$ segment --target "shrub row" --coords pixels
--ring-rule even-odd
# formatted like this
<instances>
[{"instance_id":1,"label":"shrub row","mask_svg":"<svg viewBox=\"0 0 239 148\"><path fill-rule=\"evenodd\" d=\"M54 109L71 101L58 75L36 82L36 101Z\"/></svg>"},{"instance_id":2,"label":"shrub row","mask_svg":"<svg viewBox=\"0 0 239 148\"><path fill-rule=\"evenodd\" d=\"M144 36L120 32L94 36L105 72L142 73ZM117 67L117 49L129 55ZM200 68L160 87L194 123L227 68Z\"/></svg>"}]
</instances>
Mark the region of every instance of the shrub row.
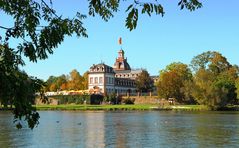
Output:
<instances>
[{"instance_id":1,"label":"shrub row","mask_svg":"<svg viewBox=\"0 0 239 148\"><path fill-rule=\"evenodd\" d=\"M85 104L83 103L90 104L100 104L104 101L105 102L110 102L112 104L122 104L120 103L127 104L134 104L135 99L130 98L124 99L123 100L121 96L112 95L108 95L104 97L104 96L96 94L91 94L93 95L62 95L50 96L53 98L58 100L58 104L72 104L70 103L79 104Z\"/></svg>"},{"instance_id":2,"label":"shrub row","mask_svg":"<svg viewBox=\"0 0 239 148\"><path fill-rule=\"evenodd\" d=\"M94 94L90 95L62 95L50 96L58 100L59 102L57 103L62 104L69 104L73 103L78 104L85 104L83 103L90 104L101 104L103 102L103 98L104 98L102 95Z\"/></svg>"}]
</instances>

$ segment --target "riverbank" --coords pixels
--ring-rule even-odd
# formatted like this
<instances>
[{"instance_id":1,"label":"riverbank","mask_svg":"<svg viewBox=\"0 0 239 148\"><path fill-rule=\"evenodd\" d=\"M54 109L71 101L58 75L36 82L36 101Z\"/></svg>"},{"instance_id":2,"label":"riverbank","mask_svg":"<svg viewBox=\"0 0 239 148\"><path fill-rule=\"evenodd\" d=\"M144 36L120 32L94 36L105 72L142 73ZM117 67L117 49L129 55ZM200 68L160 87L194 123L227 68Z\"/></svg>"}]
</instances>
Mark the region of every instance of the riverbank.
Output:
<instances>
[{"instance_id":1,"label":"riverbank","mask_svg":"<svg viewBox=\"0 0 239 148\"><path fill-rule=\"evenodd\" d=\"M160 106L157 104L146 104L126 105L82 105L70 104L67 104L63 105L34 105L38 111L50 110L69 111L101 111L99 110L106 111L113 111L120 110L124 111L131 110L137 110L141 111L152 110L159 110L165 111L169 110L178 111L208 111L212 110L208 107L203 105L176 105ZM219 111L239 111L239 106L237 105L231 105L233 106L229 106L219 109L217 110ZM9 109L5 109L0 106L0 111L3 110L11 110L8 108Z\"/></svg>"},{"instance_id":2,"label":"riverbank","mask_svg":"<svg viewBox=\"0 0 239 148\"><path fill-rule=\"evenodd\" d=\"M154 106L155 107L158 107L155 105L36 105L37 110L83 110L81 111L93 110L97 111L98 110L116 110L152 110Z\"/></svg>"},{"instance_id":3,"label":"riverbank","mask_svg":"<svg viewBox=\"0 0 239 148\"><path fill-rule=\"evenodd\" d=\"M146 104L144 105L139 104L141 105L36 105L37 110L80 110L84 111L91 110L95 111L100 110L110 111L113 110L173 110L180 111L178 110L191 111L196 111L209 110L209 108L205 106L201 105L186 105L168 106L162 106Z\"/></svg>"}]
</instances>

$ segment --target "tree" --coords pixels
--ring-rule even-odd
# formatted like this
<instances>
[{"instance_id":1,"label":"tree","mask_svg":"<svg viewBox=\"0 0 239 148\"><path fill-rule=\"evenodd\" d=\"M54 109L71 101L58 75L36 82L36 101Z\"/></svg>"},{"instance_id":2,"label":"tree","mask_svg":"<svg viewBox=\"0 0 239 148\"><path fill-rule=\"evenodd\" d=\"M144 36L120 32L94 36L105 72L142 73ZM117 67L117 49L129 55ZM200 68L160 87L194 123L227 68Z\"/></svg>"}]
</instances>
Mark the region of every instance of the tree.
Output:
<instances>
[{"instance_id":1,"label":"tree","mask_svg":"<svg viewBox=\"0 0 239 148\"><path fill-rule=\"evenodd\" d=\"M47 80L46 82L45 91L52 91L53 88L51 88L51 85L56 82L57 77L53 76L50 76Z\"/></svg>"},{"instance_id":2,"label":"tree","mask_svg":"<svg viewBox=\"0 0 239 148\"><path fill-rule=\"evenodd\" d=\"M22 55L28 57L30 61L35 62L39 59L45 59L48 57L48 53L53 53L53 49L57 47L63 40L65 35L70 35L75 33L79 36L87 36L81 22L84 16L77 14L77 17L73 19L65 19L56 15L55 11L51 8L42 0L40 3L36 1L30 0L23 1L19 0L2 0L0 3L0 10L5 13L13 17L14 21L14 26L0 26L0 28L6 30L5 35L0 37L1 41L0 42L1 75L0 79L6 81L0 85L2 86L0 92L2 94L1 101L7 105L7 102L14 102L14 111L15 119L21 120L23 116L28 123L29 127L32 128L38 123L39 115L34 107L31 106L32 102L32 99L26 96L34 96L35 93L41 90L41 86L43 86L43 82L37 79L28 76L19 70L18 66L23 66ZM11 42L9 41L12 38L17 39L19 45L15 48L11 48ZM17 122L17 128L21 128L21 123ZM26 89L30 87L25 85L31 85L31 92ZM4 89L8 87L8 90ZM23 90L21 91L15 91L17 90ZM41 23L46 25L41 25Z\"/></svg>"},{"instance_id":3,"label":"tree","mask_svg":"<svg viewBox=\"0 0 239 148\"><path fill-rule=\"evenodd\" d=\"M209 98L213 97L211 96L214 91L212 87L211 87L212 85L214 76L208 71L204 69L199 69L195 75L194 74L194 79L195 85L193 89L193 95L196 100L199 104L203 104L206 105L210 104L210 100Z\"/></svg>"},{"instance_id":4,"label":"tree","mask_svg":"<svg viewBox=\"0 0 239 148\"><path fill-rule=\"evenodd\" d=\"M85 72L83 75L83 90L89 89L88 88L88 72Z\"/></svg>"},{"instance_id":5,"label":"tree","mask_svg":"<svg viewBox=\"0 0 239 148\"><path fill-rule=\"evenodd\" d=\"M56 82L57 88L57 90L65 90L67 85L67 79L66 75L62 74L64 75L62 75L58 77Z\"/></svg>"},{"instance_id":6,"label":"tree","mask_svg":"<svg viewBox=\"0 0 239 148\"><path fill-rule=\"evenodd\" d=\"M221 72L226 70L232 66L227 60L225 57L224 57L219 53L215 51L208 51L196 56L192 59L190 66L194 69L192 70L197 71L200 69L207 69L216 74L220 73Z\"/></svg>"},{"instance_id":7,"label":"tree","mask_svg":"<svg viewBox=\"0 0 239 148\"><path fill-rule=\"evenodd\" d=\"M70 81L68 83L68 88L71 90L83 90L83 78L78 71L74 69L74 71L73 69L70 73Z\"/></svg>"},{"instance_id":8,"label":"tree","mask_svg":"<svg viewBox=\"0 0 239 148\"><path fill-rule=\"evenodd\" d=\"M160 97L165 98L174 98L178 100L176 101L183 102L190 101L192 100L191 93L191 89L189 88L192 84L192 75L191 71L186 64L184 64L179 62L176 62L169 64L165 69L160 71L159 81L157 83L158 93Z\"/></svg>"},{"instance_id":9,"label":"tree","mask_svg":"<svg viewBox=\"0 0 239 148\"><path fill-rule=\"evenodd\" d=\"M135 0L131 2L130 3L125 11L128 13L125 23L125 25L130 31L136 28L140 13L142 14L146 14L149 16L153 15L152 14L164 16L165 13L163 7L158 1L159 0L153 0L143 1ZM89 0L89 15L91 16L95 16L95 14L98 14L103 20L107 21L115 15L113 13L118 11L120 3L126 2L123 0ZM181 9L185 8L191 11L193 11L197 9L202 7L202 3L201 3L197 0L179 0L178 5Z\"/></svg>"},{"instance_id":10,"label":"tree","mask_svg":"<svg viewBox=\"0 0 239 148\"><path fill-rule=\"evenodd\" d=\"M5 35L0 35L0 44L1 80L6 80L6 82L1 84L0 94L2 94L1 98L1 102L6 102L10 99L19 104L24 105L25 102L18 99L20 95L11 89L15 82L14 80L19 78L15 73L20 73L25 76L25 74L18 69L19 66L24 66L24 62L21 60L23 55L33 62L36 62L48 58L48 54L52 54L54 49L58 47L63 42L66 35L71 36L74 34L79 37L87 37L86 29L83 25L83 20L87 17L77 12L73 18L64 18L58 15L54 9L53 10L52 0L47 1L43 0L0 0L0 10L13 18L14 24L13 26L0 26L0 29L5 30ZM136 28L138 19L138 13L147 14L150 16L153 14L164 16L163 6L156 1L142 2L135 0L127 7L126 11L128 15L126 19L126 27L131 30ZM120 0L89 0L89 15L94 17L97 13L103 20L107 21L114 16L113 13L119 11L119 4L126 1ZM203 6L198 0L179 0L178 4L181 9L185 8L192 11ZM38 85L34 85L32 93L39 92L41 88L38 86L43 86L43 82L33 78L29 77L21 80L26 81L31 78L32 83L38 83ZM14 112L16 118L21 119L20 116L27 116L30 114L35 113L35 109L30 109L22 108L23 112ZM34 120L34 123L38 123L38 118L34 118L30 116L26 119L28 123ZM14 44L18 44L17 48L9 41L14 38ZM15 105L15 110L20 110L19 106ZM14 85L20 89L23 86ZM4 88L11 88L7 90ZM32 129L35 126L31 126Z\"/></svg>"},{"instance_id":11,"label":"tree","mask_svg":"<svg viewBox=\"0 0 239 148\"><path fill-rule=\"evenodd\" d=\"M177 98L182 98L182 93L181 95L180 89L182 85L181 81L180 80L180 76L174 71L166 71L168 72L161 73L159 79L157 83L157 88L159 97L168 99L169 98L174 98L179 99Z\"/></svg>"},{"instance_id":12,"label":"tree","mask_svg":"<svg viewBox=\"0 0 239 148\"><path fill-rule=\"evenodd\" d=\"M237 78L236 81L235 86L236 84L236 87L237 99L239 99L239 78Z\"/></svg>"},{"instance_id":13,"label":"tree","mask_svg":"<svg viewBox=\"0 0 239 148\"><path fill-rule=\"evenodd\" d=\"M232 66L227 60L226 58L219 53L214 51L209 51L201 54L193 58L191 64L195 71L194 80L195 84L193 94L194 98L196 99L199 104L204 104L216 109L222 107L226 106L229 103L235 102L236 98L236 94L235 91L236 89L235 82L238 76L238 71L236 66Z\"/></svg>"},{"instance_id":14,"label":"tree","mask_svg":"<svg viewBox=\"0 0 239 148\"><path fill-rule=\"evenodd\" d=\"M11 106L9 107L13 110L14 116L14 123L15 121L17 127L21 129L21 119L25 119L28 123L29 128L34 128L35 125L38 124L39 115L36 111L36 108L32 106L32 103L34 103L35 97L36 92L42 92L43 82L37 78L28 76L24 71L20 71L18 65L18 64L22 64L23 62L19 56L12 50L14 49L9 48L8 45L0 45L0 103L7 109L9 104Z\"/></svg>"},{"instance_id":15,"label":"tree","mask_svg":"<svg viewBox=\"0 0 239 148\"><path fill-rule=\"evenodd\" d=\"M54 91L63 90L67 89L67 77L66 75L62 75L58 77L52 76L50 76L46 82L45 92L46 91Z\"/></svg>"},{"instance_id":16,"label":"tree","mask_svg":"<svg viewBox=\"0 0 239 148\"><path fill-rule=\"evenodd\" d=\"M162 70L161 69L161 73L169 71L174 71L184 80L190 79L192 78L192 74L190 69L189 69L188 65L184 64L180 62L174 62L166 66L166 69Z\"/></svg>"},{"instance_id":17,"label":"tree","mask_svg":"<svg viewBox=\"0 0 239 148\"><path fill-rule=\"evenodd\" d=\"M67 75L63 74L60 76L50 76L46 82L45 91L54 91L71 90L84 90L88 88L88 74L86 71L82 77L78 71L74 69L70 73L70 75Z\"/></svg>"},{"instance_id":18,"label":"tree","mask_svg":"<svg viewBox=\"0 0 239 148\"><path fill-rule=\"evenodd\" d=\"M152 90L153 86L153 81L149 74L146 70L142 70L142 71L136 79L136 87L137 91L144 92L148 92Z\"/></svg>"},{"instance_id":19,"label":"tree","mask_svg":"<svg viewBox=\"0 0 239 148\"><path fill-rule=\"evenodd\" d=\"M67 90L68 88L68 83L66 82L64 83L62 83L60 87L61 90Z\"/></svg>"}]
</instances>

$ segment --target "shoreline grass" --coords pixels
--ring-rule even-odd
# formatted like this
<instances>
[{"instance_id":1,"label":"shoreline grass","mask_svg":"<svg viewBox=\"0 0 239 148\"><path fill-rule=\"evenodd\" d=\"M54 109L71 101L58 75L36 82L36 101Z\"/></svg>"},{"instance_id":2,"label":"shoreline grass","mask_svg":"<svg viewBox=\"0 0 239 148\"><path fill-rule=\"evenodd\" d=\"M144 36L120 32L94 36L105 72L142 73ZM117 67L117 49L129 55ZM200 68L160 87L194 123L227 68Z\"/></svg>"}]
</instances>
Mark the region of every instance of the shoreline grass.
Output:
<instances>
[{"instance_id":1,"label":"shoreline grass","mask_svg":"<svg viewBox=\"0 0 239 148\"><path fill-rule=\"evenodd\" d=\"M32 105L39 111L51 111L49 110L56 111L128 111L132 110L145 111L155 110L162 111L166 111L170 110L175 111L210 111L210 108L204 105L174 105L164 106L160 106L157 104L144 104L124 105L87 105L67 104L63 104L61 105ZM239 107L238 105L234 105L232 106L228 106L221 110L218 111L239 111ZM0 106L0 111L3 110L7 110Z\"/></svg>"},{"instance_id":2,"label":"shoreline grass","mask_svg":"<svg viewBox=\"0 0 239 148\"><path fill-rule=\"evenodd\" d=\"M37 110L83 110L81 111L93 110L97 111L98 110L103 110L107 111L116 110L152 110L151 106L152 107L156 107L156 105L70 105L66 104L68 105L36 105Z\"/></svg>"},{"instance_id":3,"label":"shoreline grass","mask_svg":"<svg viewBox=\"0 0 239 148\"><path fill-rule=\"evenodd\" d=\"M178 110L187 111L197 111L208 110L210 109L205 106L199 105L185 105L167 106L160 106L157 104L154 105L150 104L146 104L128 105L81 105L68 104L64 105L36 105L37 110L70 110L91 111L100 111L100 110L104 111L127 110L150 110L171 110L180 111Z\"/></svg>"}]
</instances>

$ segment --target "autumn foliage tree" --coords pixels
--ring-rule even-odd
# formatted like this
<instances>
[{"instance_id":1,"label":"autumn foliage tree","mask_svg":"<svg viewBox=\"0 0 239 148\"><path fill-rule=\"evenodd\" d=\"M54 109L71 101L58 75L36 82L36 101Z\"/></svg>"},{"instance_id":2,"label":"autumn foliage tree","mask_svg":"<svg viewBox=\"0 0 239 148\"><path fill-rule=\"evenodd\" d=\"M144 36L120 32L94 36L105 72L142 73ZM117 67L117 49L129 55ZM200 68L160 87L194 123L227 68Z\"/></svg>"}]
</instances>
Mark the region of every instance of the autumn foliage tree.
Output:
<instances>
[{"instance_id":1,"label":"autumn foliage tree","mask_svg":"<svg viewBox=\"0 0 239 148\"><path fill-rule=\"evenodd\" d=\"M84 90L88 89L88 72L85 72L83 75L83 88Z\"/></svg>"},{"instance_id":2,"label":"autumn foliage tree","mask_svg":"<svg viewBox=\"0 0 239 148\"><path fill-rule=\"evenodd\" d=\"M201 104L207 105L211 107L216 109L222 107L223 107L230 103L235 102L236 98L236 87L235 83L237 78L238 78L238 70L236 66L232 66L227 60L226 58L219 53L214 51L209 51L201 54L193 58L191 65L193 68L195 73L194 78L195 85L194 86L193 96L198 103Z\"/></svg>"},{"instance_id":3,"label":"autumn foliage tree","mask_svg":"<svg viewBox=\"0 0 239 148\"><path fill-rule=\"evenodd\" d=\"M192 79L192 75L191 71L187 65L179 62L177 63L172 63L165 68L165 69L160 71L160 74L159 79L156 85L157 85L158 95L162 98L166 98L166 99L170 98L174 98L179 102L183 102L190 101L191 99L191 94L190 94L188 89L186 89L189 84L191 84Z\"/></svg>"},{"instance_id":4,"label":"autumn foliage tree","mask_svg":"<svg viewBox=\"0 0 239 148\"><path fill-rule=\"evenodd\" d=\"M237 99L239 99L239 78L237 78L236 81L235 86L236 84L236 87Z\"/></svg>"},{"instance_id":5,"label":"autumn foliage tree","mask_svg":"<svg viewBox=\"0 0 239 148\"><path fill-rule=\"evenodd\" d=\"M174 71L167 71L160 74L160 76L158 83L157 81L158 94L160 97L161 98L167 98L165 99L172 98L177 98L177 99L182 97L181 92L180 94L180 89L182 85L182 84L180 80L180 76Z\"/></svg>"},{"instance_id":6,"label":"autumn foliage tree","mask_svg":"<svg viewBox=\"0 0 239 148\"><path fill-rule=\"evenodd\" d=\"M74 69L74 71L73 69L70 73L70 79L68 83L68 89L73 90L79 90L83 89L83 78L78 71Z\"/></svg>"},{"instance_id":7,"label":"autumn foliage tree","mask_svg":"<svg viewBox=\"0 0 239 148\"><path fill-rule=\"evenodd\" d=\"M52 91L57 92L55 91L72 90L84 90L88 88L88 75L87 71L83 76L79 75L81 74L75 69L71 71L69 75L64 75L64 74L60 76L56 77L57 76L50 76L46 82L45 92L46 91Z\"/></svg>"},{"instance_id":8,"label":"autumn foliage tree","mask_svg":"<svg viewBox=\"0 0 239 148\"><path fill-rule=\"evenodd\" d=\"M136 82L136 87L137 91L145 93L146 92L152 91L152 90L154 86L154 84L152 83L154 83L148 72L149 71L143 70L142 71L136 79L135 84Z\"/></svg>"}]
</instances>

